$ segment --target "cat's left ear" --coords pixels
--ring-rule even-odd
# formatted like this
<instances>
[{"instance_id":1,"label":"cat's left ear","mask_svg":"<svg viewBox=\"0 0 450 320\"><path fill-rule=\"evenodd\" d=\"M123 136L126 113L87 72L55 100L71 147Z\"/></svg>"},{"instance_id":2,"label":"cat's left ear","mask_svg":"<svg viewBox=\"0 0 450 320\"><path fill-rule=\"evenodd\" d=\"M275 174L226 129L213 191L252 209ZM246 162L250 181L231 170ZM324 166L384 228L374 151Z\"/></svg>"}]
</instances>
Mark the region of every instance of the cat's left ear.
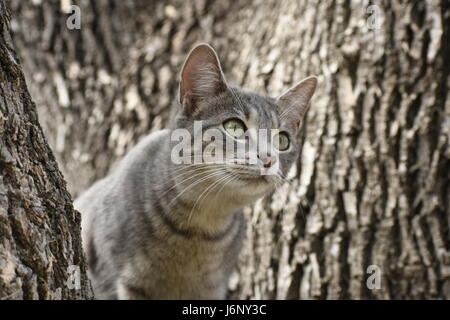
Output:
<instances>
[{"instance_id":1,"label":"cat's left ear","mask_svg":"<svg viewBox=\"0 0 450 320\"><path fill-rule=\"evenodd\" d=\"M317 85L317 79L314 75L301 81L289 89L278 97L277 98L277 104L281 110L282 118L291 120L289 122L293 124L293 126L298 127L300 124L309 106L309 103L316 89Z\"/></svg>"},{"instance_id":2,"label":"cat's left ear","mask_svg":"<svg viewBox=\"0 0 450 320\"><path fill-rule=\"evenodd\" d=\"M217 54L210 45L204 43L198 45L192 49L185 62L181 72L179 92L179 100L182 105L186 105L190 108L195 108L198 103L206 98L216 96L228 89Z\"/></svg>"}]
</instances>

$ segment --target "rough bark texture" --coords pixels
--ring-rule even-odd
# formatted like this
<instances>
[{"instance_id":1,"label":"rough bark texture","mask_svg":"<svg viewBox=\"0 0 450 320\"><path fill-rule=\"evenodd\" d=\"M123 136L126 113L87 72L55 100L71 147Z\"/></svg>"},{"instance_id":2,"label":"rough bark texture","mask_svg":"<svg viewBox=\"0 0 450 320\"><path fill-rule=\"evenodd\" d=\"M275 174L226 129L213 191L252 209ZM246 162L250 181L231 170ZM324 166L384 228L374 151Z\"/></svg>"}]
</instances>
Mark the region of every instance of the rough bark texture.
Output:
<instances>
[{"instance_id":1,"label":"rough bark texture","mask_svg":"<svg viewBox=\"0 0 450 320\"><path fill-rule=\"evenodd\" d=\"M30 97L17 55L14 51L9 29L11 16L3 0L0 0L0 299L84 299L92 297L92 291L87 280L85 263L81 245L80 226L80 214L73 210L71 196L67 191L65 182L39 124L35 105ZM81 288L71 287L70 276L76 274L67 272L70 265L79 266Z\"/></svg>"},{"instance_id":2,"label":"rough bark texture","mask_svg":"<svg viewBox=\"0 0 450 320\"><path fill-rule=\"evenodd\" d=\"M290 176L291 181L270 198L249 209L247 240L240 260L239 271L231 281L232 297L292 299L339 298L372 299L450 298L450 205L449 201L450 135L450 3L446 1L389 1L305 0L301 1L251 0L139 1L104 0L100 1L75 1L81 8L81 30L67 30L66 25L68 1L16 1L12 4L14 16L14 39L23 62L32 94L37 103L42 124L74 196L108 171L140 137L164 126L168 118L170 100L175 97L179 67L190 47L198 41L210 42L219 52L229 82L252 89L276 94L307 75L318 74L320 87L309 111L302 134L303 148L297 167ZM381 272L381 289L371 291L366 285L369 265L377 265ZM373 15L366 10L371 3L380 9L380 29L369 29Z\"/></svg>"}]
</instances>

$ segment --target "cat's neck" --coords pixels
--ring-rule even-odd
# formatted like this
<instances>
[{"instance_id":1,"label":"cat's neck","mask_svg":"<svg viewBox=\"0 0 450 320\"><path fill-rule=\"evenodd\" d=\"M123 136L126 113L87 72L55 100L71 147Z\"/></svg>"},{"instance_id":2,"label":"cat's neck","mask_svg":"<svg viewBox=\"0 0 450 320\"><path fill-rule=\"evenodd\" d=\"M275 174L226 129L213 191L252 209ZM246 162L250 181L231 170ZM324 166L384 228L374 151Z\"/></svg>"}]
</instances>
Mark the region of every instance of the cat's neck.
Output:
<instances>
[{"instance_id":1,"label":"cat's neck","mask_svg":"<svg viewBox=\"0 0 450 320\"><path fill-rule=\"evenodd\" d=\"M241 205L236 203L225 193L219 191L220 186L214 188L213 182L202 184L200 183L194 186L187 184L182 184L174 188L176 191L172 194L167 194L163 197L168 206L170 216L180 227L195 230L206 232L212 234L217 234L222 232L227 229L233 219L233 213L240 209Z\"/></svg>"},{"instance_id":2,"label":"cat's neck","mask_svg":"<svg viewBox=\"0 0 450 320\"><path fill-rule=\"evenodd\" d=\"M188 169L184 170L178 166L174 165L170 159L170 148L164 148L161 151L162 156L157 168L148 168L146 175L148 177L155 177L154 170L158 171L159 179L158 183L149 183L145 184L149 187L149 198L152 199L153 206L157 206L161 209L163 217L167 222L180 230L205 233L213 235L223 233L232 223L234 218L234 213L244 206L245 204L239 202L235 196L228 193L223 184L203 179L202 175L194 176L199 173L194 173Z\"/></svg>"}]
</instances>

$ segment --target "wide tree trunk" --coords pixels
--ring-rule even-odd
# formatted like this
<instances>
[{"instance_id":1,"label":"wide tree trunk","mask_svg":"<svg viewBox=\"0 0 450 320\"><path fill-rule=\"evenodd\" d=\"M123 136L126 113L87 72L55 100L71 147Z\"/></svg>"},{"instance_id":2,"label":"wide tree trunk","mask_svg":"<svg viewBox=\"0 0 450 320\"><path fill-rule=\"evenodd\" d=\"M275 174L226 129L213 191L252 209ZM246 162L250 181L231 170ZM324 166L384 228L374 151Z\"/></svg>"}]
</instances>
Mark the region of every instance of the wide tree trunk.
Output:
<instances>
[{"instance_id":1,"label":"wide tree trunk","mask_svg":"<svg viewBox=\"0 0 450 320\"><path fill-rule=\"evenodd\" d=\"M450 3L446 1L354 1L204 0L124 1L120 0L74 1L81 9L81 30L66 28L70 1L15 1L11 3L13 12L14 40L24 64L32 95L37 102L41 122L74 197L99 177L103 177L140 137L167 124L170 102L175 96L180 66L190 47L197 42L209 42L218 50L229 82L262 92L278 93L305 76L319 75L319 90L308 113L302 133L302 154L295 169L290 174L290 181L269 198L248 209L247 238L237 272L230 281L230 295L237 298L288 299L344 298L373 299L450 298L450 202L449 198L450 132Z\"/></svg>"},{"instance_id":2,"label":"wide tree trunk","mask_svg":"<svg viewBox=\"0 0 450 320\"><path fill-rule=\"evenodd\" d=\"M80 226L80 214L73 209L71 197L66 188L65 182L39 124L35 105L30 97L19 60L14 50L9 28L11 16L3 0L0 0L0 299L84 299L92 297L92 291L86 275L86 266L81 245Z\"/></svg>"}]
</instances>

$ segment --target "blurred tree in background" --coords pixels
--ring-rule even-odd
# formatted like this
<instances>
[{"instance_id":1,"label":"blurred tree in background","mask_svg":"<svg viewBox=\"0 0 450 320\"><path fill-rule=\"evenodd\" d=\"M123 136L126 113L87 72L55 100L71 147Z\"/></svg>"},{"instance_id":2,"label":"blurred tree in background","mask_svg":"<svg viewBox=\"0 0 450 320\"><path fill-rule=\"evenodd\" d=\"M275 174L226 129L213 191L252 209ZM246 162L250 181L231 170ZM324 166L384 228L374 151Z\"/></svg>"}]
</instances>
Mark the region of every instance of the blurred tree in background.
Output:
<instances>
[{"instance_id":1,"label":"blurred tree in background","mask_svg":"<svg viewBox=\"0 0 450 320\"><path fill-rule=\"evenodd\" d=\"M11 1L13 39L24 69L30 92L38 108L39 120L74 197L99 178L103 177L142 136L164 127L170 112L170 102L176 96L178 73L188 51L196 42L208 42L219 52L228 82L258 91L277 94L308 75L319 76L319 87L302 130L302 154L288 184L247 210L248 222L247 238L237 272L230 281L230 296L237 298L284 299L373 299L450 298L450 202L449 198L450 138L450 3L446 1L321 1L317 0L289 1L264 0L126 1L115 0L74 1L81 9L81 29L69 30L66 26L71 1L48 1ZM371 287L373 269L381 278L379 289Z\"/></svg>"}]
</instances>

